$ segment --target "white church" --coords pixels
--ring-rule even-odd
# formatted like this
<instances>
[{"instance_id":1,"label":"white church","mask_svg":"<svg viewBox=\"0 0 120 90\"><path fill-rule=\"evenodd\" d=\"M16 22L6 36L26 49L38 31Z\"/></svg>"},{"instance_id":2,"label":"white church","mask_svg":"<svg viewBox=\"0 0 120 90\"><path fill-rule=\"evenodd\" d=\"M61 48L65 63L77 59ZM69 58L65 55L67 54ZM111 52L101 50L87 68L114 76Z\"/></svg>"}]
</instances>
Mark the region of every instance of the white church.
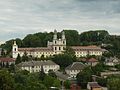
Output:
<instances>
[{"instance_id":1,"label":"white church","mask_svg":"<svg viewBox=\"0 0 120 90\"><path fill-rule=\"evenodd\" d=\"M27 55L31 55L31 56L40 58L43 54L45 56L43 57L48 57L53 55L63 53L64 49L65 51L66 45L66 40L64 31L63 30L61 39L58 39L57 36L57 32L55 29L54 33L53 40L54 41L50 42L48 40L47 47L27 48L18 48L18 45L17 45L15 40L13 45L12 52L12 56L13 58L17 58L18 54L21 56L23 56L26 51ZM100 47L96 46L70 46L75 52L76 57L87 57L85 56L90 55L101 56L103 52L103 51Z\"/></svg>"}]
</instances>

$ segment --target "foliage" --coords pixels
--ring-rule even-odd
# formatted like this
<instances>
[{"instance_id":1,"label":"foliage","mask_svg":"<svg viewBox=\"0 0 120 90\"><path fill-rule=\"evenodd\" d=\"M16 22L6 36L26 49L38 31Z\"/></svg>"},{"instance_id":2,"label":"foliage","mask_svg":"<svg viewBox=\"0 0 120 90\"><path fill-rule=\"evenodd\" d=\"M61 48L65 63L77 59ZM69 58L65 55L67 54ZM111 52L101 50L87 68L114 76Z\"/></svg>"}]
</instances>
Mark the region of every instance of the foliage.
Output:
<instances>
[{"instance_id":1,"label":"foliage","mask_svg":"<svg viewBox=\"0 0 120 90\"><path fill-rule=\"evenodd\" d=\"M46 75L45 76L44 70L42 65L41 67L41 71L39 73L39 79L43 81Z\"/></svg>"},{"instance_id":2,"label":"foliage","mask_svg":"<svg viewBox=\"0 0 120 90\"><path fill-rule=\"evenodd\" d=\"M22 62L29 61L29 56L28 58L26 51L22 57L22 61L24 61Z\"/></svg>"},{"instance_id":3,"label":"foliage","mask_svg":"<svg viewBox=\"0 0 120 90\"><path fill-rule=\"evenodd\" d=\"M57 87L58 89L61 85L60 86L60 81L57 79L48 75L46 75L44 81L43 81L46 87L48 88L53 87Z\"/></svg>"},{"instance_id":4,"label":"foliage","mask_svg":"<svg viewBox=\"0 0 120 90\"><path fill-rule=\"evenodd\" d=\"M10 65L8 70L10 71L8 72L15 73L15 66L16 65L12 64Z\"/></svg>"},{"instance_id":5,"label":"foliage","mask_svg":"<svg viewBox=\"0 0 120 90\"><path fill-rule=\"evenodd\" d=\"M107 31L103 30L95 30L97 31L92 31L84 32L80 34L80 40L84 46L85 45L91 45L92 44L99 45L106 40L106 39L109 35ZM82 42L82 41L83 41L84 42ZM89 42L91 43L88 43Z\"/></svg>"},{"instance_id":6,"label":"foliage","mask_svg":"<svg viewBox=\"0 0 120 90\"><path fill-rule=\"evenodd\" d=\"M21 59L20 55L19 53L15 61L15 64L18 64L22 62L22 57Z\"/></svg>"},{"instance_id":7,"label":"foliage","mask_svg":"<svg viewBox=\"0 0 120 90\"><path fill-rule=\"evenodd\" d=\"M53 61L59 65L60 65L61 68L64 68L73 63L73 58L71 57L67 54L57 54L59 55L54 55L52 59Z\"/></svg>"},{"instance_id":8,"label":"foliage","mask_svg":"<svg viewBox=\"0 0 120 90\"><path fill-rule=\"evenodd\" d=\"M109 90L119 90L120 88L120 76L112 76L108 78L107 85Z\"/></svg>"},{"instance_id":9,"label":"foliage","mask_svg":"<svg viewBox=\"0 0 120 90\"><path fill-rule=\"evenodd\" d=\"M91 68L89 67L85 68L84 70L77 74L77 76L76 76L78 84L81 84L79 85L83 88L86 88L87 83L91 81L92 81L91 75L92 77L93 73L93 72Z\"/></svg>"},{"instance_id":10,"label":"foliage","mask_svg":"<svg viewBox=\"0 0 120 90\"><path fill-rule=\"evenodd\" d=\"M53 70L49 70L48 75L53 77L57 78L57 77L54 71Z\"/></svg>"},{"instance_id":11,"label":"foliage","mask_svg":"<svg viewBox=\"0 0 120 90\"><path fill-rule=\"evenodd\" d=\"M120 42L120 36L110 35L109 34L107 31L103 30L90 31L84 32L80 34L75 30L64 30L66 37L67 43L66 41L67 45L68 46L83 45L83 46L86 45L100 45L100 47L103 43L104 44L106 45L102 47L104 48L110 52L109 55L116 56L119 58L120 58L120 46L119 48ZM48 33L46 32L43 33L39 32L40 33L31 34L27 35L23 40L19 39L20 38L14 39L16 40L19 47L46 47L47 45L47 41L52 41L53 37L53 32ZM14 40L13 39L12 40L6 41L6 43L1 45L0 47L6 50L8 55L12 54L10 53L12 49L12 45ZM61 36L61 34L59 31L58 33L58 38L62 37Z\"/></svg>"},{"instance_id":12,"label":"foliage","mask_svg":"<svg viewBox=\"0 0 120 90\"><path fill-rule=\"evenodd\" d=\"M101 72L108 69L108 67L102 63L101 62L96 65L97 66L91 67L93 72L94 72L95 75L100 75L100 71Z\"/></svg>"},{"instance_id":13,"label":"foliage","mask_svg":"<svg viewBox=\"0 0 120 90\"><path fill-rule=\"evenodd\" d=\"M14 88L14 80L11 75L7 70L0 70L0 90L13 90Z\"/></svg>"},{"instance_id":14,"label":"foliage","mask_svg":"<svg viewBox=\"0 0 120 90\"><path fill-rule=\"evenodd\" d=\"M71 84L69 80L66 80L64 83L64 85L66 89L70 89L70 86Z\"/></svg>"}]
</instances>

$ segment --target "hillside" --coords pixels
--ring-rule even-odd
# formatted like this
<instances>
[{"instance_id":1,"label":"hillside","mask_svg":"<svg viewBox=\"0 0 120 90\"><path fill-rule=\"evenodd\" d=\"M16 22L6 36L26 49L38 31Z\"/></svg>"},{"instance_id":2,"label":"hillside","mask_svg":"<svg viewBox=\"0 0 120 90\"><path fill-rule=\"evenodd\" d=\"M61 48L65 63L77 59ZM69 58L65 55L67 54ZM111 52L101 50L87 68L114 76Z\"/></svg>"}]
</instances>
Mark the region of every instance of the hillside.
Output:
<instances>
[{"instance_id":1,"label":"hillside","mask_svg":"<svg viewBox=\"0 0 120 90\"><path fill-rule=\"evenodd\" d=\"M67 42L67 46L81 45L85 46L83 45L97 45L101 46L109 51L111 53L109 53L110 55L120 57L120 46L119 48L120 42L120 36L110 35L107 31L103 30L90 31L84 32L80 34L79 35L78 31L74 30L64 30L66 37ZM52 41L53 37L53 32L47 33L48 32L41 33L43 32L38 32L40 33L30 34L28 35L22 40L18 38L16 38L17 43L19 47L46 47L47 45L47 41ZM14 40L12 39L13 40L6 41L6 44L2 44L0 47L6 49L8 51L8 55L10 53L12 48L12 44ZM58 38L60 38L61 34L62 33L58 32Z\"/></svg>"}]
</instances>

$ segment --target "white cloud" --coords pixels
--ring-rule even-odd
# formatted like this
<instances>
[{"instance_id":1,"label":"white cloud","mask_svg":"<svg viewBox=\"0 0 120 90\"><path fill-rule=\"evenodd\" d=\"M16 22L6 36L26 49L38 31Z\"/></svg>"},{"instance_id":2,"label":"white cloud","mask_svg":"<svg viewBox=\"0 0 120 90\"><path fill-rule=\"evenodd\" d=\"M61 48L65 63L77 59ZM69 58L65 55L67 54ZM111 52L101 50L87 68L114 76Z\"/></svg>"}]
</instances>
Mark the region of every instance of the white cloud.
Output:
<instances>
[{"instance_id":1,"label":"white cloud","mask_svg":"<svg viewBox=\"0 0 120 90\"><path fill-rule=\"evenodd\" d=\"M0 40L7 40L11 38L22 37L29 33L33 33L42 31L51 31L55 29L58 29L59 31L63 29L75 29L81 32L88 30L97 29L103 29L107 30L111 33L118 34L120 34L119 28L120 29L119 25L120 21L120 9L119 4L120 6L120 1L118 0L3 0L1 1L0 2L0 32L1 30L0 36Z\"/></svg>"}]
</instances>

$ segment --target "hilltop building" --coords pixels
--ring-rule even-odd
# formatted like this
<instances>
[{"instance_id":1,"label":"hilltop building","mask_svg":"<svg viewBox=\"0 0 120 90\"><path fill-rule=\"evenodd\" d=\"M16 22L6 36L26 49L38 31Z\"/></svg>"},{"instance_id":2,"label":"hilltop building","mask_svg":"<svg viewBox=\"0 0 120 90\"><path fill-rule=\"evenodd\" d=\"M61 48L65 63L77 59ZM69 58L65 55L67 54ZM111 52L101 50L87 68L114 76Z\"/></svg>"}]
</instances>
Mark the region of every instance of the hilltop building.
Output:
<instances>
[{"instance_id":1,"label":"hilltop building","mask_svg":"<svg viewBox=\"0 0 120 90\"><path fill-rule=\"evenodd\" d=\"M62 53L65 49L66 47L66 40L64 31L63 30L61 39L58 39L57 36L57 32L55 29L54 33L53 40L54 41L50 42L48 40L47 47L31 48L18 48L18 45L17 45L15 40L13 46L12 50L12 54L13 58L17 58L18 54L20 54L20 56L23 56L26 51L27 55L30 55L34 57L39 57L39 58L43 55L45 56L43 57L48 57L53 55ZM92 55L101 56L103 51L102 50L100 47L94 46L71 46L71 47L75 52L76 57L84 57L88 55Z\"/></svg>"}]
</instances>

